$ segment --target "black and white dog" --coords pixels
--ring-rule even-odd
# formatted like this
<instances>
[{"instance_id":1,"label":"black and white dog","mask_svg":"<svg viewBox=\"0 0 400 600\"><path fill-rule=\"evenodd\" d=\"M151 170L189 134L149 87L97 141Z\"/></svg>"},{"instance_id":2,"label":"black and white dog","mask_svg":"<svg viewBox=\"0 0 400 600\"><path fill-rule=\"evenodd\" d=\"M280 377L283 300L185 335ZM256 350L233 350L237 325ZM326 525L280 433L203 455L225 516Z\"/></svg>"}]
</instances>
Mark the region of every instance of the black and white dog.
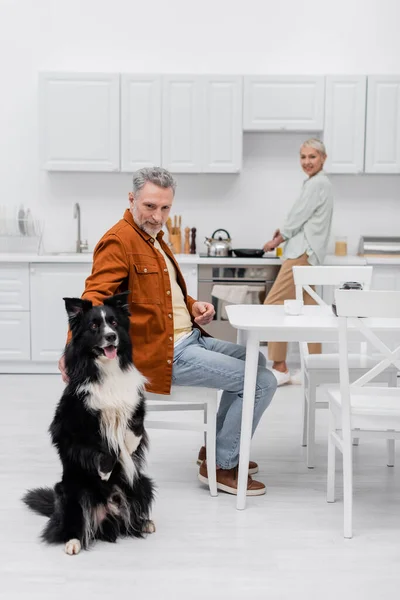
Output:
<instances>
[{"instance_id":1,"label":"black and white dog","mask_svg":"<svg viewBox=\"0 0 400 600\"><path fill-rule=\"evenodd\" d=\"M33 510L50 518L41 536L47 543L65 543L66 554L76 554L96 539L115 542L119 536L141 537L156 530L150 518L150 511L153 499L153 485L151 480L142 473L147 437L144 427L145 405L143 391L146 380L133 365L129 326L128 291L106 299L103 305L93 307L90 301L74 298L64 298L72 336L71 342L66 346L65 361L69 382L58 405L49 430L63 466L62 480L53 488L39 488L27 492L23 500Z\"/></svg>"}]
</instances>

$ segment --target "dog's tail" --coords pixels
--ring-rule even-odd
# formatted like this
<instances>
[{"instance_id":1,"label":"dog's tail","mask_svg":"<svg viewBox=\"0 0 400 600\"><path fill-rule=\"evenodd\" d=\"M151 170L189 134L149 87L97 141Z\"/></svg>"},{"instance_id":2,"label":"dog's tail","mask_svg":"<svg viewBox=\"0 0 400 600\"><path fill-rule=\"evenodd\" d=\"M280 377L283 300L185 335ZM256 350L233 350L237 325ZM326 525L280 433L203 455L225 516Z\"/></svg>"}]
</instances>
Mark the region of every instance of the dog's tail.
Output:
<instances>
[{"instance_id":1,"label":"dog's tail","mask_svg":"<svg viewBox=\"0 0 400 600\"><path fill-rule=\"evenodd\" d=\"M44 516L51 517L54 511L55 505L55 494L54 489L50 488L35 488L37 489L30 490L25 494L22 500L27 506L37 513Z\"/></svg>"}]
</instances>

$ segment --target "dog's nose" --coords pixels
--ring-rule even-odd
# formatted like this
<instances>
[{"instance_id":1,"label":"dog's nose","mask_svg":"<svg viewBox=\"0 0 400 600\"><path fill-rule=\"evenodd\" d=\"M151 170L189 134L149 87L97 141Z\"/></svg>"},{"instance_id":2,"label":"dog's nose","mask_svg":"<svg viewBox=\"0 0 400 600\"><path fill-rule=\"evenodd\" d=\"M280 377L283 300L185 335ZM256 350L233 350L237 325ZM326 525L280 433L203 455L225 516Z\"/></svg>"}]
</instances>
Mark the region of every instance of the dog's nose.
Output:
<instances>
[{"instance_id":1,"label":"dog's nose","mask_svg":"<svg viewBox=\"0 0 400 600\"><path fill-rule=\"evenodd\" d=\"M105 340L110 343L112 343L116 341L116 337L117 337L115 333L110 333L105 336Z\"/></svg>"}]
</instances>

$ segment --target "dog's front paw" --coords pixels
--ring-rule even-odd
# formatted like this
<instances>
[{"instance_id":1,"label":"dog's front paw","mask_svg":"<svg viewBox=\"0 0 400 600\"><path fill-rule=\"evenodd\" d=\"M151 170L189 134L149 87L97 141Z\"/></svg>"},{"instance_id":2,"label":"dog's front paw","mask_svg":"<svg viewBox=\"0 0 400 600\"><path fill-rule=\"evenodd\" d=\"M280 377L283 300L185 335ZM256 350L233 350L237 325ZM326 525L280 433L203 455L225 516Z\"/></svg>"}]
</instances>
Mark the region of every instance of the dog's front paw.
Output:
<instances>
[{"instance_id":1,"label":"dog's front paw","mask_svg":"<svg viewBox=\"0 0 400 600\"><path fill-rule=\"evenodd\" d=\"M111 475L112 471L105 473L99 470L98 472L100 477L103 481L108 481Z\"/></svg>"},{"instance_id":2,"label":"dog's front paw","mask_svg":"<svg viewBox=\"0 0 400 600\"><path fill-rule=\"evenodd\" d=\"M81 549L81 544L79 540L77 539L71 539L66 543L65 548L65 552L69 555L75 555L79 553Z\"/></svg>"},{"instance_id":3,"label":"dog's front paw","mask_svg":"<svg viewBox=\"0 0 400 600\"><path fill-rule=\"evenodd\" d=\"M151 520L146 520L143 524L142 529L142 533L146 533L150 534L155 532L156 530L155 523Z\"/></svg>"}]
</instances>

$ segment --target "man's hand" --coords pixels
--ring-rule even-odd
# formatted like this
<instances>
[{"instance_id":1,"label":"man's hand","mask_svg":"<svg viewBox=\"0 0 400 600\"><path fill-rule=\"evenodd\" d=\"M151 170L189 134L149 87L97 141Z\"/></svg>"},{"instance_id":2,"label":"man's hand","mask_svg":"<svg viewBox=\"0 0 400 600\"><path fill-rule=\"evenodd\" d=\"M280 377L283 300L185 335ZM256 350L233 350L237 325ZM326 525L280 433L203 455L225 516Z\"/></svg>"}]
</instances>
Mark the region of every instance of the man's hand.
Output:
<instances>
[{"instance_id":1,"label":"man's hand","mask_svg":"<svg viewBox=\"0 0 400 600\"><path fill-rule=\"evenodd\" d=\"M69 381L65 366L65 357L63 354L58 363L58 368L60 371L62 375L62 379L64 383L68 383Z\"/></svg>"},{"instance_id":2,"label":"man's hand","mask_svg":"<svg viewBox=\"0 0 400 600\"><path fill-rule=\"evenodd\" d=\"M192 306L192 314L197 325L205 325L211 322L215 313L215 310L213 305L209 303L205 302L201 302L197 301Z\"/></svg>"}]
</instances>

